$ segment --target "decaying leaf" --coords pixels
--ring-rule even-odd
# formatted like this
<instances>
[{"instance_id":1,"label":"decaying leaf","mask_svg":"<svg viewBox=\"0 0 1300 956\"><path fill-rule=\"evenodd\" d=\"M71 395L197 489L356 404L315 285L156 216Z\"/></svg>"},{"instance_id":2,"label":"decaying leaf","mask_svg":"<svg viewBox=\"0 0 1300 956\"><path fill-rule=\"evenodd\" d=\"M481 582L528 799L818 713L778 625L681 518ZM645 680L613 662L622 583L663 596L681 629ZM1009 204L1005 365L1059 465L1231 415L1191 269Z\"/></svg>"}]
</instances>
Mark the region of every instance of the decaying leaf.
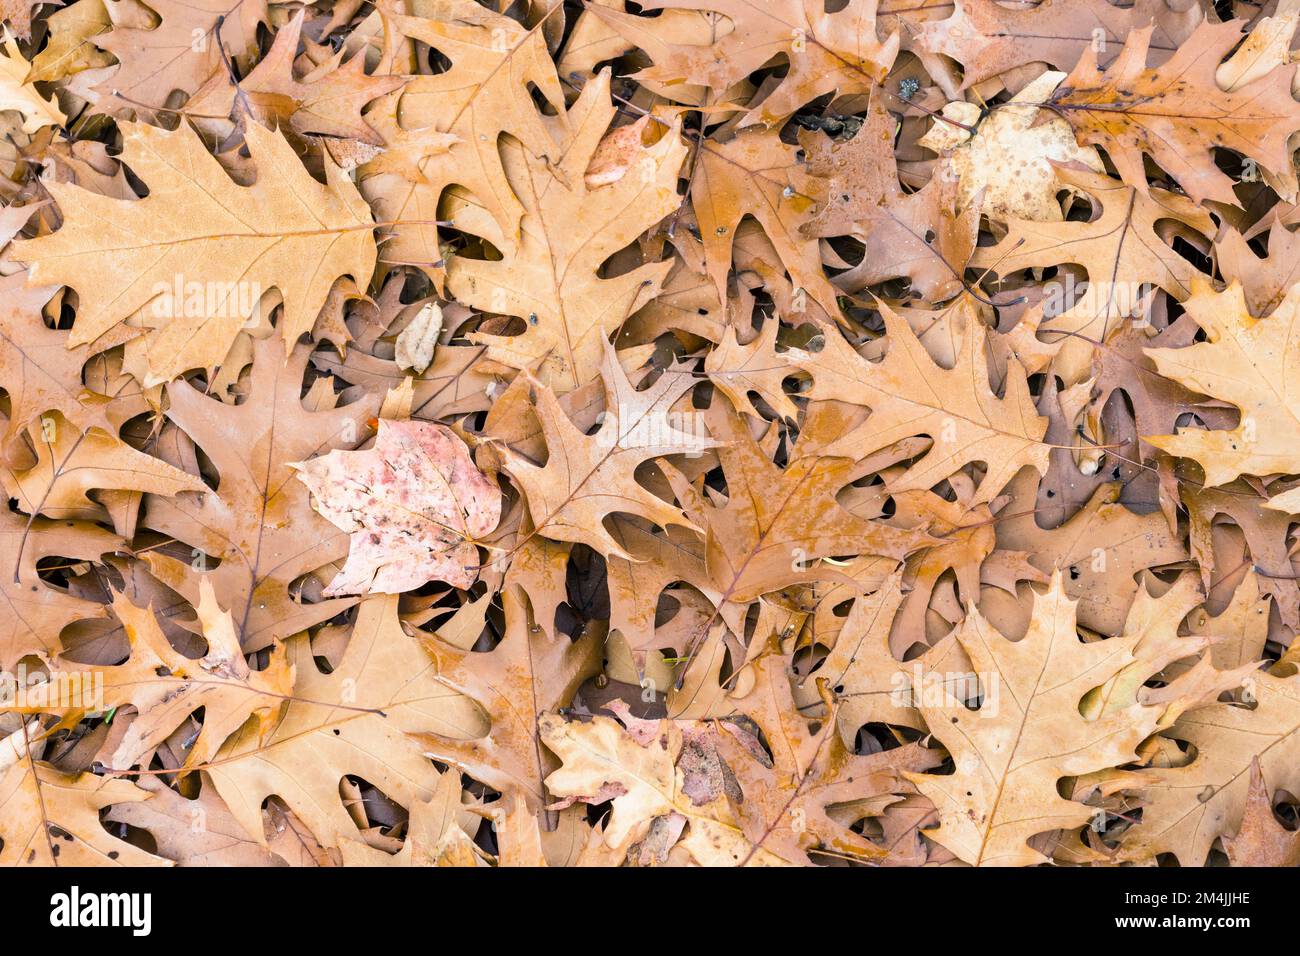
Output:
<instances>
[{"instance_id":1,"label":"decaying leaf","mask_svg":"<svg viewBox=\"0 0 1300 956\"><path fill-rule=\"evenodd\" d=\"M494 483L474 467L464 442L447 427L430 423L381 421L374 448L359 452L336 451L308 462L292 463L298 477L312 490L315 508L339 528L351 534L348 562L324 593L328 595L362 593L399 593L437 579L459 587L469 587L477 576L478 551L474 543L495 528L500 517L501 496Z\"/></svg>"}]
</instances>

